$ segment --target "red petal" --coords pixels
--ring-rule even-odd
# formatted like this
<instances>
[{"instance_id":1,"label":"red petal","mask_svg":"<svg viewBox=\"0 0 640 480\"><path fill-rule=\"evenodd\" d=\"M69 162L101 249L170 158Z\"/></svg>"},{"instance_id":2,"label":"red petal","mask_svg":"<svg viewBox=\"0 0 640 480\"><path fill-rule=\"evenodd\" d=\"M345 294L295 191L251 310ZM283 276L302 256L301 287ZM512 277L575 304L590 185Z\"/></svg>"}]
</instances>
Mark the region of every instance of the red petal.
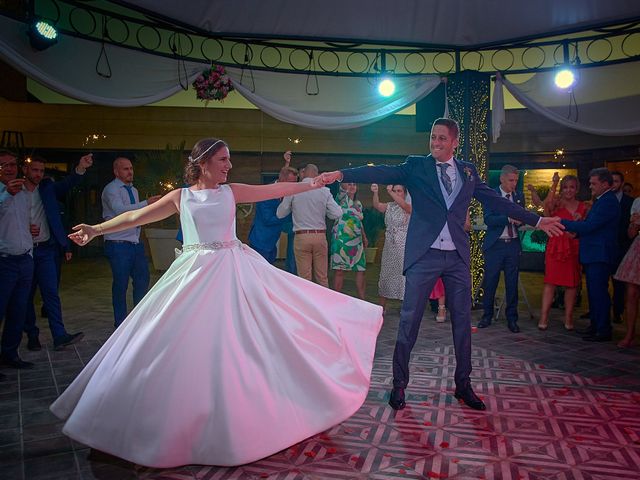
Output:
<instances>
[{"instance_id":1,"label":"red petal","mask_svg":"<svg viewBox=\"0 0 640 480\"><path fill-rule=\"evenodd\" d=\"M449 443L445 441L443 441L442 443L441 441L440 447L443 448L449 448Z\"/></svg>"}]
</instances>

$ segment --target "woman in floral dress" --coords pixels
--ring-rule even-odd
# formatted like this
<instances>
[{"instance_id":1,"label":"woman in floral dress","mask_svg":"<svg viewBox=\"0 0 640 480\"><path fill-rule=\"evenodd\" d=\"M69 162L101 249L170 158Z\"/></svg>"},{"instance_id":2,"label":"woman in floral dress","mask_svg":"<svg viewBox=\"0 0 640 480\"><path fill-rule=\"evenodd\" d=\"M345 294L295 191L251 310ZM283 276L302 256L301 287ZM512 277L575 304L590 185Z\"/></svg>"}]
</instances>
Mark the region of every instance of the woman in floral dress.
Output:
<instances>
[{"instance_id":1,"label":"woman in floral dress","mask_svg":"<svg viewBox=\"0 0 640 480\"><path fill-rule=\"evenodd\" d=\"M378 284L380 299L380 305L385 308L387 299L403 300L405 288L405 279L402 273L403 268L405 244L411 209L410 198L403 185L387 185L387 192L394 201L388 203L379 201L378 184L371 184L371 190L373 194L373 207L385 215L385 240L382 255L380 275Z\"/></svg>"},{"instance_id":2,"label":"woman in floral dress","mask_svg":"<svg viewBox=\"0 0 640 480\"><path fill-rule=\"evenodd\" d=\"M362 222L363 218L363 208L361 202L356 199L357 187L356 183L341 183L339 192L336 197L336 201L344 211L342 217L336 221L332 231L331 254L331 267L334 271L334 290L341 292L343 287L345 271L354 271L357 291L359 298L364 299L366 283L365 279L366 261L364 251L368 244Z\"/></svg>"}]
</instances>

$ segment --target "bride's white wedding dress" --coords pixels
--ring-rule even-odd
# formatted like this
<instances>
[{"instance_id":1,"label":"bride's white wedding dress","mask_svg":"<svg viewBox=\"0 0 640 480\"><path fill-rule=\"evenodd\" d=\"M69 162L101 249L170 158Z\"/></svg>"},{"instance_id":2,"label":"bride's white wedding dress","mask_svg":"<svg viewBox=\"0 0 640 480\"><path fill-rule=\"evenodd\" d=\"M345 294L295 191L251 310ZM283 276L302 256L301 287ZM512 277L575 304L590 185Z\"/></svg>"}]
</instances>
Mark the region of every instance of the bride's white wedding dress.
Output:
<instances>
[{"instance_id":1,"label":"bride's white wedding dress","mask_svg":"<svg viewBox=\"0 0 640 480\"><path fill-rule=\"evenodd\" d=\"M368 390L376 339L383 319L380 307L330 290L273 267L260 256L237 240L235 229L235 201L229 185L213 189L181 192L181 219L184 236L184 251L51 407L54 414L66 420L63 433L91 447L148 467L170 467L188 464L237 465L258 460L327 429L354 414L363 403Z\"/></svg>"}]
</instances>

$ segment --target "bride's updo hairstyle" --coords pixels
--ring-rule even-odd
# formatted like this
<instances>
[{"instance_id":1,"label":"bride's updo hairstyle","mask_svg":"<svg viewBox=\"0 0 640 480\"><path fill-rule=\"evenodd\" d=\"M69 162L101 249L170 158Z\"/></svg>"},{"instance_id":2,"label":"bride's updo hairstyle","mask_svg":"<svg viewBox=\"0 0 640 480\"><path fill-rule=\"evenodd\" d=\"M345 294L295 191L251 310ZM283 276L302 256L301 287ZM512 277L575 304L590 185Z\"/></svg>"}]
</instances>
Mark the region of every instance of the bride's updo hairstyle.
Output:
<instances>
[{"instance_id":1,"label":"bride's updo hairstyle","mask_svg":"<svg viewBox=\"0 0 640 480\"><path fill-rule=\"evenodd\" d=\"M201 164L205 163L222 148L229 146L222 140L214 138L207 138L198 141L194 146L188 158L185 166L184 177L186 183L193 186L198 180L202 172Z\"/></svg>"}]
</instances>

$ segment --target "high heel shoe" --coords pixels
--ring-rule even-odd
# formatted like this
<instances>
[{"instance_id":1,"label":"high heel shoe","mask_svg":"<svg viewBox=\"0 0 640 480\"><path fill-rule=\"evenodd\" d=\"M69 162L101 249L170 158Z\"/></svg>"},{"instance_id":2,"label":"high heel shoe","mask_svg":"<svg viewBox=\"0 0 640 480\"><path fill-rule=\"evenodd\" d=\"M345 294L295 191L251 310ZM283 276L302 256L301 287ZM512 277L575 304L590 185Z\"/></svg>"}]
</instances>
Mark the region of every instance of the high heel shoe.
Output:
<instances>
[{"instance_id":1,"label":"high heel shoe","mask_svg":"<svg viewBox=\"0 0 640 480\"><path fill-rule=\"evenodd\" d=\"M445 322L446 318L446 307L442 305L438 307L438 312L435 318L438 323L442 323Z\"/></svg>"},{"instance_id":2,"label":"high heel shoe","mask_svg":"<svg viewBox=\"0 0 640 480\"><path fill-rule=\"evenodd\" d=\"M617 345L618 347L623 348L628 348L634 345L634 340L626 340L622 339Z\"/></svg>"},{"instance_id":3,"label":"high heel shoe","mask_svg":"<svg viewBox=\"0 0 640 480\"><path fill-rule=\"evenodd\" d=\"M573 324L569 324L565 323L564 326L565 330L568 331L574 331L574 327Z\"/></svg>"},{"instance_id":4,"label":"high heel shoe","mask_svg":"<svg viewBox=\"0 0 640 480\"><path fill-rule=\"evenodd\" d=\"M544 331L548 329L548 321L547 323L543 323L539 322L537 326L539 330Z\"/></svg>"}]
</instances>

